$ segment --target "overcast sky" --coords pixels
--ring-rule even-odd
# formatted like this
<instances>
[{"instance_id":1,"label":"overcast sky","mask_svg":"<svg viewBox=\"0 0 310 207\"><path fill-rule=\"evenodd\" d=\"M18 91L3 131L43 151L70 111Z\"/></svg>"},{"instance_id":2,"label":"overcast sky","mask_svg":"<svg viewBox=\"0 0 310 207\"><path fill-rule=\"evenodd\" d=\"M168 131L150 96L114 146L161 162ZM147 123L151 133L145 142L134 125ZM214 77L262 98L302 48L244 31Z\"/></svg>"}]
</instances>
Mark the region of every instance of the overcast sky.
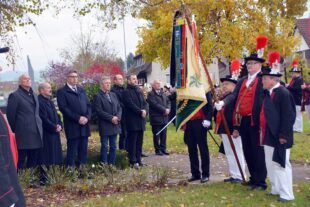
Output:
<instances>
[{"instance_id":1,"label":"overcast sky","mask_svg":"<svg viewBox=\"0 0 310 207\"><path fill-rule=\"evenodd\" d=\"M111 31L102 31L98 32L101 27L95 20L89 17L85 17L77 19L72 17L72 13L68 10L62 12L57 17L50 12L48 10L38 17L34 17L33 19L36 23L36 27L30 26L19 28L17 30L15 42L16 42L18 55L20 56L17 61L15 68L16 71L27 71L27 61L26 56L29 54L34 70L44 70L50 61L55 61L60 60L59 54L60 50L68 46L71 40L72 35L80 33L81 28L85 31L93 28L96 32L96 38L108 39L111 48L115 50L119 55L120 57L124 59L124 50L123 27L122 23L119 23L116 29ZM128 16L125 20L126 46L127 50L127 54L130 52L134 53L138 41L137 28L143 24L143 21L134 19ZM2 71L12 70L13 66L7 67L5 65L5 61L2 56L0 60L0 65L4 70ZM308 0L308 10L303 17L310 17L310 0Z\"/></svg>"}]
</instances>

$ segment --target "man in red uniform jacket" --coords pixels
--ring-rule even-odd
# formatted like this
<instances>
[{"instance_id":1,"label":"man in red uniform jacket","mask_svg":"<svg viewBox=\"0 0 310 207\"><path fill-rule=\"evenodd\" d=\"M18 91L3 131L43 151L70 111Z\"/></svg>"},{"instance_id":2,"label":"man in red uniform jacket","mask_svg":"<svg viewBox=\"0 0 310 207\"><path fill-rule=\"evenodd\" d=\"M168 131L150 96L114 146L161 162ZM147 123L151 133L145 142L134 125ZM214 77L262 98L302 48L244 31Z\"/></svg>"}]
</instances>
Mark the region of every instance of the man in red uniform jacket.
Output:
<instances>
[{"instance_id":1,"label":"man in red uniform jacket","mask_svg":"<svg viewBox=\"0 0 310 207\"><path fill-rule=\"evenodd\" d=\"M237 137L240 135L241 137L245 160L246 160L250 175L249 185L251 190L258 189L264 190L268 187L265 181L267 174L265 163L264 148L259 143L259 117L261 108L263 93L263 87L261 77L258 76L262 68L262 64L265 60L255 53L245 58L248 75L239 80L233 93L228 96L222 101L215 103L216 110L220 110L225 105L229 105L232 101L234 104L233 124L234 126L233 137Z\"/></svg>"}]
</instances>

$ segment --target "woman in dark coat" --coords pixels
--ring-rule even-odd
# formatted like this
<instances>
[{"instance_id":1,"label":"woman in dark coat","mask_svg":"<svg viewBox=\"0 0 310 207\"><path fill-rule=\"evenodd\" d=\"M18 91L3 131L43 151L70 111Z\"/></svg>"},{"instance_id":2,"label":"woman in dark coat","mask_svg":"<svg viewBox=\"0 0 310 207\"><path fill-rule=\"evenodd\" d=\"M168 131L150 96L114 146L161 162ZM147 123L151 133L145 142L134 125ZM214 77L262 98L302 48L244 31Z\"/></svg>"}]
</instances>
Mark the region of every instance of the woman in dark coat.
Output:
<instances>
[{"instance_id":1,"label":"woman in dark coat","mask_svg":"<svg viewBox=\"0 0 310 207\"><path fill-rule=\"evenodd\" d=\"M51 88L50 84L46 83L39 84L39 90L40 94L38 97L40 109L39 112L41 120L42 118L43 136L43 144L41 160L43 165L49 166L50 165L61 165L63 161L62 151L60 139L60 132L62 129L62 124L59 116L53 103L50 98L52 94Z\"/></svg>"}]
</instances>

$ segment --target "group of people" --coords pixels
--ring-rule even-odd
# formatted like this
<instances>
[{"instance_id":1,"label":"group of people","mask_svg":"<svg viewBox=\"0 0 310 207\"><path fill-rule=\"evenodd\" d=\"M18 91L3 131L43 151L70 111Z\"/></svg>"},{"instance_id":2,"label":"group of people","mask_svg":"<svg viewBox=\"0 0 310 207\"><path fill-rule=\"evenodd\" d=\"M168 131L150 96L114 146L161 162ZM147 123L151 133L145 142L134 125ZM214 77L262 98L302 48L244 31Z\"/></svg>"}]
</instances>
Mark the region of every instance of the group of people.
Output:
<instances>
[{"instance_id":1,"label":"group of people","mask_svg":"<svg viewBox=\"0 0 310 207\"><path fill-rule=\"evenodd\" d=\"M118 74L113 77L113 87L111 77L103 77L100 83L100 88L91 105L84 89L78 85L79 79L77 71L70 71L67 75L66 84L57 91L57 103L63 119L59 115L52 100L52 89L49 83L42 83L38 85L39 96L31 89L31 78L27 75L20 76L18 89L9 95L7 110L8 125L3 117L1 126L7 126L1 130L1 136L9 136L9 128L15 133L18 158L16 165L18 169L33 168L42 165L59 165L63 163L63 157L60 136L60 132L64 129L67 142L67 155L66 162L67 166L80 166L87 163L88 139L91 133L89 125L92 113L97 114L100 139L101 143L100 160L103 164L115 165L117 145L117 137L119 136L119 149L127 151L131 168L138 168L144 166L141 157L146 120L148 115L152 129L155 154L159 156L169 155L166 144L167 131L165 127L174 114L176 106L176 93L169 93L169 86L163 89L159 80L154 80L152 84L152 90L145 96L139 86L137 76L132 74L127 77L127 87L125 87L123 75ZM280 84L281 73L275 69L277 65L262 66L265 60L255 53L244 59L248 75L238 80L230 75L221 79L223 94L221 101L215 102L210 92L206 94L207 104L201 109L183 126L184 134L184 141L188 147L190 166L192 176L187 180L191 182L199 179L202 183L209 182L210 172L210 159L207 141L207 131L212 128L212 120L215 105L216 111L221 111L216 117L215 132L221 136L223 147L228 161L230 176L224 182L241 183L245 177L245 165L247 164L250 176L247 184L251 190L260 189L265 191L267 187L266 178L268 174L271 184L271 190L270 195L277 195L283 203L294 199L292 184L292 171L289 159L290 155L290 149L293 144L293 131L302 132L299 115L301 100L301 91L310 89L303 84L300 74L300 70L295 66L292 70L292 80L290 84ZM0 192L0 196L12 193L9 201L23 207L24 199L22 195L18 202L16 194L22 193L18 182L6 186L6 192ZM5 164L10 167L11 175L17 177L13 161ZM231 146L230 133L239 162L237 166L236 158ZM226 130L223 121L224 117L228 123L229 134ZM8 149L12 144L12 140L2 144ZM198 148L200 152L201 168L199 163ZM4 156L14 156L9 153Z\"/></svg>"},{"instance_id":2,"label":"group of people","mask_svg":"<svg viewBox=\"0 0 310 207\"><path fill-rule=\"evenodd\" d=\"M290 156L290 149L293 144L293 131L302 132L301 106L302 90L308 87L303 84L301 76L301 71L295 64L291 70L292 79L289 84L283 83L280 78L282 75L279 68L280 59L273 63L269 61L268 66L263 66L265 60L255 52L249 56L245 58L245 64L247 69L248 75L237 80L234 76L228 76L221 79L222 84L223 94L221 101L215 103L215 108L223 113L229 127L229 134L231 134L234 146L240 165L238 165L223 123L223 118L218 112L217 116L215 132L221 136L225 154L227 158L229 167L230 177L224 180L225 182L240 183L245 177L245 164L247 164L250 176L247 184L250 190L258 189L263 190L267 189L266 177L268 176L271 184L270 196L278 196L279 202L287 202L294 199L292 183L292 168L289 160Z\"/></svg>"},{"instance_id":3,"label":"group of people","mask_svg":"<svg viewBox=\"0 0 310 207\"><path fill-rule=\"evenodd\" d=\"M31 78L27 75L22 75L19 79L19 88L8 97L7 118L11 128L16 137L18 153L18 169L36 167L40 165L57 165L62 164L63 158L60 137L60 133L64 127L67 143L67 151L66 164L69 166L79 166L87 163L88 138L90 137L90 132L89 122L91 118L92 108L98 119L99 132L101 144L100 157L100 161L104 164L115 165L117 144L116 143L119 134L119 149L128 151L129 160L132 167L144 166L141 159L142 152L143 138L147 116L149 115L153 133L153 140L156 155L169 155L166 149L166 128L160 134L156 135L168 122L171 109L170 99L163 90L159 80L154 80L151 91L147 95L146 99L138 84L137 75L129 75L127 79L127 88L124 87L124 80L122 75L118 74L113 77L114 84L111 88L111 77L103 77L100 84L100 91L94 96L93 103L91 104L84 89L78 85L78 73L75 71L70 71L67 75L67 83L57 91L57 100L58 106L63 118L63 123L52 100L52 89L49 83L40 83L38 87L39 94L38 97L31 87Z\"/></svg>"}]
</instances>

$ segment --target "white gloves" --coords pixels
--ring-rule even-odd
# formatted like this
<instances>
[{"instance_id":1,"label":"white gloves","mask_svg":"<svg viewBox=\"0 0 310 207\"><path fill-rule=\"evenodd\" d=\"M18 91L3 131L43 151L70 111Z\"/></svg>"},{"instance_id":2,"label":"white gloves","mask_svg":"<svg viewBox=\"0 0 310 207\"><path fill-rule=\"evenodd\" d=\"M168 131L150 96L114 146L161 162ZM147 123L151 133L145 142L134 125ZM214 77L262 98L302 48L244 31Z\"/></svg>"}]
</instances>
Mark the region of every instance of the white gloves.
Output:
<instances>
[{"instance_id":1,"label":"white gloves","mask_svg":"<svg viewBox=\"0 0 310 207\"><path fill-rule=\"evenodd\" d=\"M203 120L202 125L204 126L202 127L209 128L211 124L211 122L207 120Z\"/></svg>"},{"instance_id":2,"label":"white gloves","mask_svg":"<svg viewBox=\"0 0 310 207\"><path fill-rule=\"evenodd\" d=\"M215 104L214 104L217 111L220 111L224 105L224 101L218 101L220 102L215 102Z\"/></svg>"}]
</instances>

